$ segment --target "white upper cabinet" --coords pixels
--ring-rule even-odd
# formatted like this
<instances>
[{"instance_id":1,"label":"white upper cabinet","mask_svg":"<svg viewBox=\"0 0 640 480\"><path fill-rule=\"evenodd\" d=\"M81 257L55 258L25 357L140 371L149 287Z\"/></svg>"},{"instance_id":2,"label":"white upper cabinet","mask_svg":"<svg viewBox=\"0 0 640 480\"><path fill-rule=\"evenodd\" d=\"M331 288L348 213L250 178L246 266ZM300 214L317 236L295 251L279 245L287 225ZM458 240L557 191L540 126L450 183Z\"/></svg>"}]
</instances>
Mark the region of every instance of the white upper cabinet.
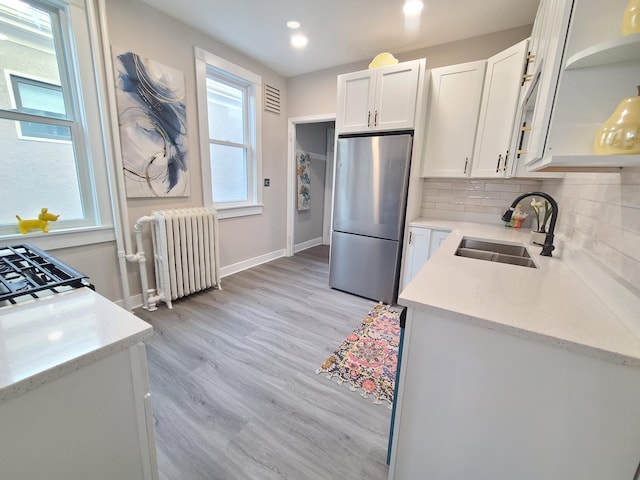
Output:
<instances>
[{"instance_id":1,"label":"white upper cabinet","mask_svg":"<svg viewBox=\"0 0 640 480\"><path fill-rule=\"evenodd\" d=\"M472 177L499 177L510 176L515 172L514 151L517 135L513 135L519 96L523 80L527 51L528 40L524 40L488 59L481 104L473 157L472 172Z\"/></svg>"},{"instance_id":2,"label":"white upper cabinet","mask_svg":"<svg viewBox=\"0 0 640 480\"><path fill-rule=\"evenodd\" d=\"M623 37L621 33L622 19L628 0L555 0L544 0L540 8L546 11L548 43L542 57L536 52L534 74L519 119L521 125L526 124L522 142L521 155L528 169L535 171L589 171L627 166L640 166L640 155L595 155L593 144L596 133L624 98L636 96L640 75L640 34Z\"/></svg>"},{"instance_id":3,"label":"white upper cabinet","mask_svg":"<svg viewBox=\"0 0 640 480\"><path fill-rule=\"evenodd\" d=\"M479 111L486 65L486 60L472 62L432 69L430 75L428 98L428 114L422 162L422 177L466 177L470 173Z\"/></svg>"},{"instance_id":4,"label":"white upper cabinet","mask_svg":"<svg viewBox=\"0 0 640 480\"><path fill-rule=\"evenodd\" d=\"M338 100L336 129L338 133L348 133L412 129L414 126L419 79L425 65L426 61L422 59L338 76Z\"/></svg>"},{"instance_id":5,"label":"white upper cabinet","mask_svg":"<svg viewBox=\"0 0 640 480\"><path fill-rule=\"evenodd\" d=\"M561 68L565 42L572 6L574 0L543 0L540 4L532 32L531 45L535 50L531 52L532 66L521 104L517 125L522 133L518 143L517 159L525 165L543 156L546 142L559 73Z\"/></svg>"}]
</instances>

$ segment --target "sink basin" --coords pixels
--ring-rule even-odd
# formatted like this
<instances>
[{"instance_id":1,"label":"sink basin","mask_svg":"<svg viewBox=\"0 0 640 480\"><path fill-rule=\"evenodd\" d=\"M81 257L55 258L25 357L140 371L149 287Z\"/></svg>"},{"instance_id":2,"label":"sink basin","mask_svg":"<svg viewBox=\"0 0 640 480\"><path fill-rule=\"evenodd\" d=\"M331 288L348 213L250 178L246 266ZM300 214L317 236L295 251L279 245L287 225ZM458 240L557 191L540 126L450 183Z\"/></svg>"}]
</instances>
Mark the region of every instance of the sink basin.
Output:
<instances>
[{"instance_id":1,"label":"sink basin","mask_svg":"<svg viewBox=\"0 0 640 480\"><path fill-rule=\"evenodd\" d=\"M458 256L496 262L533 268L537 268L530 256L528 250L523 246L493 242L463 237L454 255Z\"/></svg>"}]
</instances>

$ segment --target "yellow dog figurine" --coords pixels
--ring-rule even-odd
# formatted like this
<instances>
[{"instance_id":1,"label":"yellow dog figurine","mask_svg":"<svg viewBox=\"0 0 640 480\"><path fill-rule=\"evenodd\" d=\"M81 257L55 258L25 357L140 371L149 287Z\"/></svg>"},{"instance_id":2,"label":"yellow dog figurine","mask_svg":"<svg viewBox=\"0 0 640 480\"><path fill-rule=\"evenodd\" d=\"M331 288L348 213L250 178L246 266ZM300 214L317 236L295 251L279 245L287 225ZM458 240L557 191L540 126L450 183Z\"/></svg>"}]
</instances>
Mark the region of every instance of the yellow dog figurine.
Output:
<instances>
[{"instance_id":1,"label":"yellow dog figurine","mask_svg":"<svg viewBox=\"0 0 640 480\"><path fill-rule=\"evenodd\" d=\"M39 229L43 232L48 232L48 221L57 221L60 215L56 215L49 213L47 208L42 208L40 213L37 219L21 219L21 216L15 215L18 220L19 229L22 234L26 234L28 230L35 229Z\"/></svg>"}]
</instances>

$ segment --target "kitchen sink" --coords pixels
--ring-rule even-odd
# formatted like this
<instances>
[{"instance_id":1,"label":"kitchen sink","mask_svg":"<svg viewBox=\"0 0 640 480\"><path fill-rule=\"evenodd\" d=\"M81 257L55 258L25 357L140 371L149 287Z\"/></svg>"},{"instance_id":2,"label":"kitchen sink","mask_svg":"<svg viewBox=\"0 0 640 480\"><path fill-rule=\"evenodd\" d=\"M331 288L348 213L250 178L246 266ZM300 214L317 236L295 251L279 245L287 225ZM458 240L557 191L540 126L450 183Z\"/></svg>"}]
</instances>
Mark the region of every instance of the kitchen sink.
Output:
<instances>
[{"instance_id":1,"label":"kitchen sink","mask_svg":"<svg viewBox=\"0 0 640 480\"><path fill-rule=\"evenodd\" d=\"M537 268L528 251L524 246L500 243L473 239L464 236L456 251L455 255L458 256L496 262L533 268Z\"/></svg>"}]
</instances>

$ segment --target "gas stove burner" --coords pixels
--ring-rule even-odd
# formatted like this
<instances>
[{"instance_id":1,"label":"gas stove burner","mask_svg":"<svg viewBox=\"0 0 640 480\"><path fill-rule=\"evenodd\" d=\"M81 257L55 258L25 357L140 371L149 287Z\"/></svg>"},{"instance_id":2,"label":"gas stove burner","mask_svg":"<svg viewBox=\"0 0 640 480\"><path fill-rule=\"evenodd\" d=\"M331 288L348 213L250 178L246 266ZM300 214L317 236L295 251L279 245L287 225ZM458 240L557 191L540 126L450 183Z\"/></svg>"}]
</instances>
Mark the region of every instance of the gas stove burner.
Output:
<instances>
[{"instance_id":1,"label":"gas stove burner","mask_svg":"<svg viewBox=\"0 0 640 480\"><path fill-rule=\"evenodd\" d=\"M0 247L0 307L11 305L81 287L88 287L93 288L89 283L86 276L35 247L28 244Z\"/></svg>"}]
</instances>

